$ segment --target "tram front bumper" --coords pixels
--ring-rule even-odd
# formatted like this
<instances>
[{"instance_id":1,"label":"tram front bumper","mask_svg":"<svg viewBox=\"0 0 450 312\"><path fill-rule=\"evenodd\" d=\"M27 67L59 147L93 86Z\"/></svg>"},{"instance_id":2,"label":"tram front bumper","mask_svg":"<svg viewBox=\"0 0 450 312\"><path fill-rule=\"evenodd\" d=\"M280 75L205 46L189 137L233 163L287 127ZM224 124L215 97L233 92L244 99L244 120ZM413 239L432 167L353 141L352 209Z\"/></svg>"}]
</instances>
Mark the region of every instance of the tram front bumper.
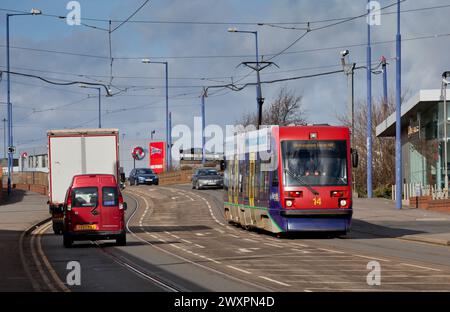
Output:
<instances>
[{"instance_id":1,"label":"tram front bumper","mask_svg":"<svg viewBox=\"0 0 450 312\"><path fill-rule=\"evenodd\" d=\"M349 230L353 211L352 209L310 209L308 210L284 210L280 211L280 215L283 217L285 225L287 231L306 231L339 232L345 232Z\"/></svg>"}]
</instances>

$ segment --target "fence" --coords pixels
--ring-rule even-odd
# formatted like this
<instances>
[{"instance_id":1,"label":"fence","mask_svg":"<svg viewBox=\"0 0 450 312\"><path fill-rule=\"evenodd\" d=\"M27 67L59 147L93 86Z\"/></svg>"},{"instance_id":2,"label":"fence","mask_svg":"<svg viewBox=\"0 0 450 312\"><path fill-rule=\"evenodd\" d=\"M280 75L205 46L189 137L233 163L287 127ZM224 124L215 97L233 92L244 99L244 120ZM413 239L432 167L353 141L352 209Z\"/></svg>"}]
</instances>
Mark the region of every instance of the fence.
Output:
<instances>
[{"instance_id":1,"label":"fence","mask_svg":"<svg viewBox=\"0 0 450 312\"><path fill-rule=\"evenodd\" d=\"M444 188L444 189L440 188L436 185L423 185L416 183L405 183L403 185L402 200L408 202L409 202L411 198L424 197L430 198L432 200L448 199L449 197L448 193L448 189ZM392 184L392 200L396 201L396 186Z\"/></svg>"}]
</instances>

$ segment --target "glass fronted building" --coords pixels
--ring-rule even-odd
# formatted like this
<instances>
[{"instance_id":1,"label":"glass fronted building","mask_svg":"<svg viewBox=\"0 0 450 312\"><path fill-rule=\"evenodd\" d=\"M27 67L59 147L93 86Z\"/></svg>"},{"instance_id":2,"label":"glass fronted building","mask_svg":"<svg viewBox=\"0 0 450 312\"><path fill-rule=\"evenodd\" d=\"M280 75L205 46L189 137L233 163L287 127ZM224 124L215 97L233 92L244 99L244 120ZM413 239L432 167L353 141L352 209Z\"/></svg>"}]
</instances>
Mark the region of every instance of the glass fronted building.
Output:
<instances>
[{"instance_id":1,"label":"glass fronted building","mask_svg":"<svg viewBox=\"0 0 450 312\"><path fill-rule=\"evenodd\" d=\"M444 135L444 103L441 94L441 90L422 90L401 107L401 126L402 160L403 160L402 169L404 183L409 184L420 185L423 187L430 186L434 188L441 189L445 188L445 161L447 161L447 167L450 167L450 158L447 153L447 160L445 160L444 144L446 144L450 154L450 146L448 140L450 132L450 127L447 127L447 136ZM376 127L376 133L377 137L395 137L395 127L396 121L395 112ZM447 121L450 120L450 97L447 93Z\"/></svg>"}]
</instances>

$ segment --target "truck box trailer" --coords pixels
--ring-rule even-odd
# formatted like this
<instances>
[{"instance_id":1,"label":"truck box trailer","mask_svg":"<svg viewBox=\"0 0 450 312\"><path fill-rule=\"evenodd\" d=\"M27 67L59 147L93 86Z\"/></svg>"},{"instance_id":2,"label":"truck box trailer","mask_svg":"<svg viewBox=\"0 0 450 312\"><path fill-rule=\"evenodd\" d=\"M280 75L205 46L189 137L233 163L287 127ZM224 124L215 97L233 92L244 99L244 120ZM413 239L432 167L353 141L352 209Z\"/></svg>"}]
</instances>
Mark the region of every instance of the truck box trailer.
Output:
<instances>
[{"instance_id":1,"label":"truck box trailer","mask_svg":"<svg viewBox=\"0 0 450 312\"><path fill-rule=\"evenodd\" d=\"M67 190L71 183L73 176L81 174L113 174L119 182L119 134L118 129L66 129L64 130L47 130L48 142L49 172L49 210L52 215L53 229L56 234L61 234L63 226L63 207Z\"/></svg>"}]
</instances>

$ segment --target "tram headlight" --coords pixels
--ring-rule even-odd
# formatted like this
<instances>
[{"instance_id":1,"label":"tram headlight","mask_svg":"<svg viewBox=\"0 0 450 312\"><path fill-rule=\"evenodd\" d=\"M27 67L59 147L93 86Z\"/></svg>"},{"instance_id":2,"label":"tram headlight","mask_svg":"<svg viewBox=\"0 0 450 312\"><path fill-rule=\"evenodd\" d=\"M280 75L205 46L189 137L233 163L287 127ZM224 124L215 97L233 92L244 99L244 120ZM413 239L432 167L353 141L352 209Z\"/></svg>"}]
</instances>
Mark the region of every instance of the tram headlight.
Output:
<instances>
[{"instance_id":1,"label":"tram headlight","mask_svg":"<svg viewBox=\"0 0 450 312\"><path fill-rule=\"evenodd\" d=\"M289 199L285 201L286 205L286 207L290 208L293 207L293 201Z\"/></svg>"},{"instance_id":2,"label":"tram headlight","mask_svg":"<svg viewBox=\"0 0 450 312\"><path fill-rule=\"evenodd\" d=\"M343 199L341 199L339 203L341 207L346 207L347 205L347 200Z\"/></svg>"}]
</instances>

